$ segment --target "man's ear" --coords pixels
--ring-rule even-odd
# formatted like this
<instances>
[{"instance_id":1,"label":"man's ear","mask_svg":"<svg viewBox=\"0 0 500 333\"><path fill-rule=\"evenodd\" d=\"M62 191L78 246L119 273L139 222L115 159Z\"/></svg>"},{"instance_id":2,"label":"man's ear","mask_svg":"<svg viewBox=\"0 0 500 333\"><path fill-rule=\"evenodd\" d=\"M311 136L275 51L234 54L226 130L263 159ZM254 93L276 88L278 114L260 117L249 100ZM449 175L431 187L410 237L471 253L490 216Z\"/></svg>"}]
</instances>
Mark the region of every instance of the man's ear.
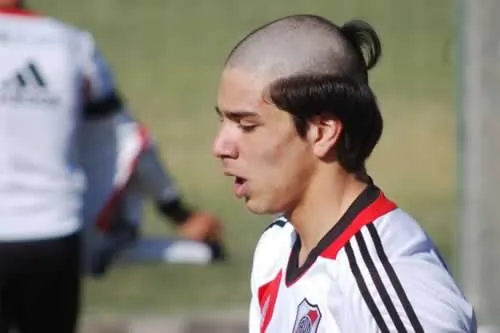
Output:
<instances>
[{"instance_id":1,"label":"man's ear","mask_svg":"<svg viewBox=\"0 0 500 333\"><path fill-rule=\"evenodd\" d=\"M312 145L313 152L320 158L326 157L331 151L338 141L341 133L343 129L343 125L338 119L331 117L319 116L311 120L308 132L308 138Z\"/></svg>"}]
</instances>

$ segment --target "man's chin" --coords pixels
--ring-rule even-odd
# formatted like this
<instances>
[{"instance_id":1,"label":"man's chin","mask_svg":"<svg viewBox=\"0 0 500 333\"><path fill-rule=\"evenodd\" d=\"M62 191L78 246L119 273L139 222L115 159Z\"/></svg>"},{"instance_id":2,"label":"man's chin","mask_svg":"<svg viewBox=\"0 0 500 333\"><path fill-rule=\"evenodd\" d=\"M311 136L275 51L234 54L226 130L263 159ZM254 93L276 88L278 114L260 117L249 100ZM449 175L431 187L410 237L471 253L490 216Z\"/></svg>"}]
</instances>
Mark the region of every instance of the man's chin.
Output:
<instances>
[{"instance_id":1,"label":"man's chin","mask_svg":"<svg viewBox=\"0 0 500 333\"><path fill-rule=\"evenodd\" d=\"M280 213L279 210L275 210L270 207L264 203L253 200L249 197L245 197L245 205L247 209L247 210L256 215L274 215Z\"/></svg>"}]
</instances>

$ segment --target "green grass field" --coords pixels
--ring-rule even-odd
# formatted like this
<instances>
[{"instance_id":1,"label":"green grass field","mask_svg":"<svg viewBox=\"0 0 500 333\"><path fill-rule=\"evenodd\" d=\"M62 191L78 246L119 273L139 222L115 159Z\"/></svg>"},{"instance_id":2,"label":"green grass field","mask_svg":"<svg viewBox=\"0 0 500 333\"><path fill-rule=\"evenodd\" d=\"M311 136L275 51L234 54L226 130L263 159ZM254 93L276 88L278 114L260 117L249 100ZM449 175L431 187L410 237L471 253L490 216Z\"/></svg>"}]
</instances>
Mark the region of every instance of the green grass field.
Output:
<instances>
[{"instance_id":1,"label":"green grass field","mask_svg":"<svg viewBox=\"0 0 500 333\"><path fill-rule=\"evenodd\" d=\"M339 23L351 17L362 17L373 23L382 37L384 55L381 64L371 75L385 118L385 133L369 164L372 175L390 197L415 216L435 239L446 257L453 263L454 226L456 214L455 118L452 101L453 35L451 0L352 0L346 1L334 0L172 1L150 0L31 0L36 9L76 24L91 31L116 72L116 78L132 109L151 129L160 145L163 157L189 201L202 208L212 210L224 218L231 261L218 267L152 266L117 269L105 280L86 283L86 311L166 313L247 306L250 262L254 244L270 218L252 216L233 197L230 184L219 172L217 162L210 154L211 142L218 125L213 109L221 64L229 49L250 29L276 17L301 12L321 14ZM167 233L172 232L155 214L149 213L145 233Z\"/></svg>"}]
</instances>

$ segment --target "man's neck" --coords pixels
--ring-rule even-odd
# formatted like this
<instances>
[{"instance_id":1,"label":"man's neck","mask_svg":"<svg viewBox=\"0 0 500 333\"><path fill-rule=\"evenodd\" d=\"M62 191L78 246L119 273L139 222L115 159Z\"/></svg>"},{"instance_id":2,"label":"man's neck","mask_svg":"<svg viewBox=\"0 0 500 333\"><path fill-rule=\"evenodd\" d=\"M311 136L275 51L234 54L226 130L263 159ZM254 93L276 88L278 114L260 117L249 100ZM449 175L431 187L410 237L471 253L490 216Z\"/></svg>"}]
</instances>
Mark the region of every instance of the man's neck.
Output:
<instances>
[{"instance_id":1,"label":"man's neck","mask_svg":"<svg viewBox=\"0 0 500 333\"><path fill-rule=\"evenodd\" d=\"M336 172L324 172L313 179L310 184L301 202L288 217L291 223L294 227L301 240L301 247L300 264L304 261L308 254L337 222L347 210L353 202L362 192L368 185L361 181L354 175L345 173L344 171L339 170Z\"/></svg>"}]
</instances>

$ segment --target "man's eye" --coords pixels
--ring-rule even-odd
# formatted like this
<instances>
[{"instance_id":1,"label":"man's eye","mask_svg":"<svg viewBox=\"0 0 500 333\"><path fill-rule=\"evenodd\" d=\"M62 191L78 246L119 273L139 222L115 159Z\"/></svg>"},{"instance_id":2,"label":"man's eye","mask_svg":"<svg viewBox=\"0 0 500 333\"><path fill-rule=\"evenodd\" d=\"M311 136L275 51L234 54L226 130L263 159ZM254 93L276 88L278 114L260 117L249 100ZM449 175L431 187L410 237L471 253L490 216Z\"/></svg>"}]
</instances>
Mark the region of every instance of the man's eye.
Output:
<instances>
[{"instance_id":1,"label":"man's eye","mask_svg":"<svg viewBox=\"0 0 500 333\"><path fill-rule=\"evenodd\" d=\"M238 127L244 131L250 131L256 128L258 126L255 124L246 124L238 123Z\"/></svg>"}]
</instances>

